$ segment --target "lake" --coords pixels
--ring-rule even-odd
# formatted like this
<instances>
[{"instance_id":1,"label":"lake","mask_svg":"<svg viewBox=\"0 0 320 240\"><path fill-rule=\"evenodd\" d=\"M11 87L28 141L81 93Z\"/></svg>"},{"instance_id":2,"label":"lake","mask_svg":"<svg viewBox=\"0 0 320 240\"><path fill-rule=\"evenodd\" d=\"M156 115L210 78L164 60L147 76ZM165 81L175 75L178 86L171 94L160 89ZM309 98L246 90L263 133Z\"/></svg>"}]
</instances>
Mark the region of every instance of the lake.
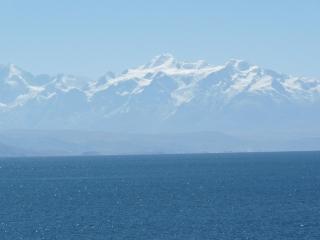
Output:
<instances>
[{"instance_id":1,"label":"lake","mask_svg":"<svg viewBox=\"0 0 320 240\"><path fill-rule=\"evenodd\" d=\"M320 239L320 152L291 152L287 153L244 153L128 156L13 158L0 158L0 239L5 240L25 239L30 240L46 239L51 240L101 240L109 239L164 240L179 239L183 240L196 239L220 240L251 239L263 240L268 239L313 240Z\"/></svg>"}]
</instances>

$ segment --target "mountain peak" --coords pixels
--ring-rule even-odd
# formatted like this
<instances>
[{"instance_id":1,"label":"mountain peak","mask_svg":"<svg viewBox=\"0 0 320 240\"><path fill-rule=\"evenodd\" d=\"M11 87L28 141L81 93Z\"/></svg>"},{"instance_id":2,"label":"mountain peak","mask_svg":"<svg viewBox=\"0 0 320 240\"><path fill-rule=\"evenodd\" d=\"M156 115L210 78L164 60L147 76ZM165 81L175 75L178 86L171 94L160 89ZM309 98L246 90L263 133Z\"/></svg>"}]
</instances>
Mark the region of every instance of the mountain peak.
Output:
<instances>
[{"instance_id":1,"label":"mountain peak","mask_svg":"<svg viewBox=\"0 0 320 240\"><path fill-rule=\"evenodd\" d=\"M0 65L0 76L2 81L6 81L10 84L16 84L17 80L19 82L23 82L23 84L27 84L28 86L28 82L27 81L33 77L32 74L22 69L16 65L11 63L10 64L2 65Z\"/></svg>"},{"instance_id":2,"label":"mountain peak","mask_svg":"<svg viewBox=\"0 0 320 240\"><path fill-rule=\"evenodd\" d=\"M249 63L244 60L239 59L235 59L233 58L231 59L225 63L225 66L228 67L234 68L241 71L247 70L252 66Z\"/></svg>"},{"instance_id":3,"label":"mountain peak","mask_svg":"<svg viewBox=\"0 0 320 240\"><path fill-rule=\"evenodd\" d=\"M2 65L0 65L0 70L1 68L3 72L4 71L8 73L8 75L16 75L20 74L21 70L20 68L15 65L11 63L10 64Z\"/></svg>"},{"instance_id":4,"label":"mountain peak","mask_svg":"<svg viewBox=\"0 0 320 240\"><path fill-rule=\"evenodd\" d=\"M154 68L162 66L169 66L175 63L175 60L173 55L169 53L165 53L165 54L158 55L154 57L151 61L144 66L144 67L149 68Z\"/></svg>"},{"instance_id":5,"label":"mountain peak","mask_svg":"<svg viewBox=\"0 0 320 240\"><path fill-rule=\"evenodd\" d=\"M21 70L17 66L13 64L9 64L8 67L9 75L11 76L15 75L19 75L21 74Z\"/></svg>"}]
</instances>

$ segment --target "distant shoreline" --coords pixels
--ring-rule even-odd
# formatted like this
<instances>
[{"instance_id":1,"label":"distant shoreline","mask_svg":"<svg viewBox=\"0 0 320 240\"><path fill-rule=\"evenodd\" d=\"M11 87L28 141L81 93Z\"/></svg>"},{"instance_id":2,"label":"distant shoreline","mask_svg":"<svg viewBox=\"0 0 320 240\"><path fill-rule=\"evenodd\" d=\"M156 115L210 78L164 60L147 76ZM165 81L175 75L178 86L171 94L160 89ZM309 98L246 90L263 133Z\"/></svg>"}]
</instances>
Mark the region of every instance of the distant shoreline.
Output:
<instances>
[{"instance_id":1,"label":"distant shoreline","mask_svg":"<svg viewBox=\"0 0 320 240\"><path fill-rule=\"evenodd\" d=\"M200 153L196 153L198 152L190 153L156 153L154 154L150 153L146 153L118 154L112 154L90 155L37 155L31 156L33 155L23 156L0 156L0 161L4 159L28 159L33 158L31 159L51 158L49 159L58 158L101 158L120 157L118 158L127 157L131 157L129 156L137 157L142 156L140 157L157 156L184 156L197 155L195 156L204 155L237 155L242 154L240 155L262 154L276 154L295 153L299 154L300 153L319 153L320 155L320 150L304 150L306 151L300 150L296 150L298 151L265 151L243 152L222 152Z\"/></svg>"}]
</instances>

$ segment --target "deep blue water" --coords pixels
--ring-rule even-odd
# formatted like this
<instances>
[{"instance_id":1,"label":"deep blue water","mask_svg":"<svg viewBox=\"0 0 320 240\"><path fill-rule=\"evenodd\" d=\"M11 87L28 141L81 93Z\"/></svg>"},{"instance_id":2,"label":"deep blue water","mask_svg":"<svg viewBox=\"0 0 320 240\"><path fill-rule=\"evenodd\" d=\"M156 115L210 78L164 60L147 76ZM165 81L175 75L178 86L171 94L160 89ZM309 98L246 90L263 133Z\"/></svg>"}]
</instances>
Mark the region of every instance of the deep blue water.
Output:
<instances>
[{"instance_id":1,"label":"deep blue water","mask_svg":"<svg viewBox=\"0 0 320 240\"><path fill-rule=\"evenodd\" d=\"M31 239L87 240L110 239L135 239L139 240L168 239L208 239L212 240L263 239L320 240L320 152L307 152L305 153L266 153L232 154L176 155L142 156L88 157L0 159L0 240Z\"/></svg>"}]
</instances>

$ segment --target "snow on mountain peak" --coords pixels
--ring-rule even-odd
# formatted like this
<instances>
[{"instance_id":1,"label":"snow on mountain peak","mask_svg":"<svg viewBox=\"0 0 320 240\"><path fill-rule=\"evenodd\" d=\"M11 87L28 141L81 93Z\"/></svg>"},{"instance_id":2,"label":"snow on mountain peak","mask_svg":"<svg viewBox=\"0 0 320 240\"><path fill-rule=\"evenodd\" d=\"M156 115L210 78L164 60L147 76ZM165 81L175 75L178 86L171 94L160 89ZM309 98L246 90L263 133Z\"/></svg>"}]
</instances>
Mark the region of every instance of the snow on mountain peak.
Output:
<instances>
[{"instance_id":1,"label":"snow on mountain peak","mask_svg":"<svg viewBox=\"0 0 320 240\"><path fill-rule=\"evenodd\" d=\"M164 54L163 54L155 56L150 62L143 66L145 68L156 68L161 66L164 67L168 67L172 66L175 62L175 60L172 54L168 53Z\"/></svg>"},{"instance_id":2,"label":"snow on mountain peak","mask_svg":"<svg viewBox=\"0 0 320 240\"><path fill-rule=\"evenodd\" d=\"M42 99L51 100L46 96L53 96L57 99L59 94L66 94L76 92L86 97L89 102L97 96L119 97L123 102L127 98L126 107L132 99L147 96L151 98L159 94L169 102L173 104L173 112L182 105L195 101L198 103L203 102L207 104L211 102L219 102L221 106L228 104L239 96L263 96L269 98L302 99L313 99L320 96L320 80L311 80L307 78L296 78L259 67L238 59L232 59L221 65L211 65L202 60L192 62L176 60L172 54L163 54L155 57L148 63L139 67L129 69L118 75L108 72L98 79L92 80L76 76L60 74L61 75L43 77L31 75L13 64L0 67L0 82L4 86L0 87L0 103L5 104L9 103L13 106L21 105L32 99ZM108 104L109 100L99 104ZM18 104L12 104L15 100Z\"/></svg>"},{"instance_id":3,"label":"snow on mountain peak","mask_svg":"<svg viewBox=\"0 0 320 240\"><path fill-rule=\"evenodd\" d=\"M18 69L18 67L13 64L9 64L8 67L8 78L11 78L13 76L19 76L21 75L21 71L22 70Z\"/></svg>"},{"instance_id":4,"label":"snow on mountain peak","mask_svg":"<svg viewBox=\"0 0 320 240\"><path fill-rule=\"evenodd\" d=\"M159 55L155 57L148 63L142 66L141 68L144 69L164 70L169 69L199 69L209 67L211 66L204 60L199 60L195 62L184 61L180 61L176 60L172 54L167 53L165 54Z\"/></svg>"},{"instance_id":5,"label":"snow on mountain peak","mask_svg":"<svg viewBox=\"0 0 320 240\"><path fill-rule=\"evenodd\" d=\"M90 82L87 78L75 76L73 75L59 74L54 78L52 82L54 83L56 88L62 91L67 92L73 89L83 90L87 87Z\"/></svg>"},{"instance_id":6,"label":"snow on mountain peak","mask_svg":"<svg viewBox=\"0 0 320 240\"><path fill-rule=\"evenodd\" d=\"M294 77L265 69L238 59L232 59L222 65L211 65L202 60L193 62L176 60L171 54L165 54L154 57L148 64L129 69L117 75L109 72L96 79L88 79L76 76L62 74L54 76L44 75L35 76L14 65L0 65L0 125L11 127L14 122L18 126L32 127L36 125L43 127L54 126L63 126L67 123L66 127L83 126L106 126L111 128L128 126L128 118L133 127L138 125L145 126L151 123L157 128L166 121L175 122L179 125L189 121L190 125L199 124L199 126L213 126L215 120L224 122L224 111L231 114L247 115L247 111L255 115L256 111L266 111L269 117L269 110L273 106L282 111L289 107L319 106L320 100L320 80L300 77ZM203 121L209 124L204 125Z\"/></svg>"},{"instance_id":7,"label":"snow on mountain peak","mask_svg":"<svg viewBox=\"0 0 320 240\"><path fill-rule=\"evenodd\" d=\"M243 60L237 59L231 59L225 63L225 67L227 67L235 69L240 71L244 71L248 70L253 66L251 65L247 62Z\"/></svg>"},{"instance_id":8,"label":"snow on mountain peak","mask_svg":"<svg viewBox=\"0 0 320 240\"><path fill-rule=\"evenodd\" d=\"M8 79L6 80L13 78L11 77L15 77L22 78L22 70L15 65L13 64L10 64L6 65L0 65L0 73L2 77L3 78Z\"/></svg>"}]
</instances>

